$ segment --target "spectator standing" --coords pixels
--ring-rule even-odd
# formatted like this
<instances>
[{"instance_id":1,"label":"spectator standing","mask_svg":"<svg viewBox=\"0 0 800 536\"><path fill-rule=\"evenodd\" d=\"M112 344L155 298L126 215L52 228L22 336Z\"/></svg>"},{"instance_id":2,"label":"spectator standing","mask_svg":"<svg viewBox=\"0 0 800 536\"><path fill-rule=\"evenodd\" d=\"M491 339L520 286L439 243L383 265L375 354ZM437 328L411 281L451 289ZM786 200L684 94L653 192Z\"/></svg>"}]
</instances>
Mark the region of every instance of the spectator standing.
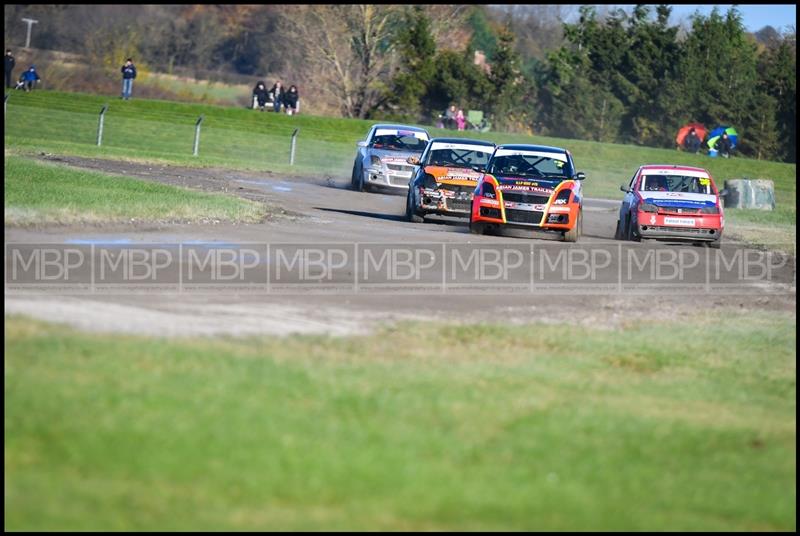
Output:
<instances>
[{"instance_id":1,"label":"spectator standing","mask_svg":"<svg viewBox=\"0 0 800 536\"><path fill-rule=\"evenodd\" d=\"M466 119L463 112L463 109L458 109L458 110L455 117L456 124L459 131L463 131L465 129Z\"/></svg>"},{"instance_id":2,"label":"spectator standing","mask_svg":"<svg viewBox=\"0 0 800 536\"><path fill-rule=\"evenodd\" d=\"M135 66L132 61L132 58L128 58L125 63L121 68L122 75L123 77L122 94L121 98L127 100L131 97L133 81L136 77L137 73Z\"/></svg>"},{"instance_id":3,"label":"spectator standing","mask_svg":"<svg viewBox=\"0 0 800 536\"><path fill-rule=\"evenodd\" d=\"M34 88L36 83L41 79L35 69L35 65L31 65L31 66L28 70L23 72L20 77L20 81L22 84L26 92L30 91Z\"/></svg>"},{"instance_id":4,"label":"spectator standing","mask_svg":"<svg viewBox=\"0 0 800 536\"><path fill-rule=\"evenodd\" d=\"M272 96L274 110L276 113L280 112L283 101L284 91L282 84L278 79L270 90L270 93Z\"/></svg>"},{"instance_id":5,"label":"spectator standing","mask_svg":"<svg viewBox=\"0 0 800 536\"><path fill-rule=\"evenodd\" d=\"M284 94L283 99L286 112L289 116L296 112L298 105L299 95L297 89L295 85L291 85L288 91Z\"/></svg>"},{"instance_id":6,"label":"spectator standing","mask_svg":"<svg viewBox=\"0 0 800 536\"><path fill-rule=\"evenodd\" d=\"M449 129L456 129L456 109L455 105L451 105L448 109L445 114L445 127Z\"/></svg>"},{"instance_id":7,"label":"spectator standing","mask_svg":"<svg viewBox=\"0 0 800 536\"><path fill-rule=\"evenodd\" d=\"M726 131L722 135L715 145L715 148L721 156L729 159L732 148L732 144Z\"/></svg>"},{"instance_id":8,"label":"spectator standing","mask_svg":"<svg viewBox=\"0 0 800 536\"><path fill-rule=\"evenodd\" d=\"M700 137L699 139L694 128L691 128L689 132L684 139L684 148L688 151L696 154L699 150L701 143Z\"/></svg>"},{"instance_id":9,"label":"spectator standing","mask_svg":"<svg viewBox=\"0 0 800 536\"><path fill-rule=\"evenodd\" d=\"M256 100L259 108L263 113L267 101L269 96L264 82L263 81L259 81L253 90L253 96Z\"/></svg>"},{"instance_id":10,"label":"spectator standing","mask_svg":"<svg viewBox=\"0 0 800 536\"><path fill-rule=\"evenodd\" d=\"M12 53L11 49L7 49L5 56L5 70L6 88L12 88L12 72L15 66L15 59Z\"/></svg>"}]
</instances>

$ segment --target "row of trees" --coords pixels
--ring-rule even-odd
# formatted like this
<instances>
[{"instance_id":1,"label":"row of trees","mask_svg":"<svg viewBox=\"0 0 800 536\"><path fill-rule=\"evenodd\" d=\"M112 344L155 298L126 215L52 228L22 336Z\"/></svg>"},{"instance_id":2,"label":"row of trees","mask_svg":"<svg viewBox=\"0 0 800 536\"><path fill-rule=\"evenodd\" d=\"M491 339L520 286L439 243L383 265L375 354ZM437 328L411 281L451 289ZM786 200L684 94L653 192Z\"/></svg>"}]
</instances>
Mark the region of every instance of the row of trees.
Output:
<instances>
[{"instance_id":1,"label":"row of trees","mask_svg":"<svg viewBox=\"0 0 800 536\"><path fill-rule=\"evenodd\" d=\"M693 16L689 26L670 25L670 7L637 5L630 13L604 6L505 6L429 5L199 5L5 5L6 43L24 41L23 15L41 21L34 29L34 46L77 53L115 77L121 59L130 55L154 71L192 70L201 77L233 75L283 79L297 83L310 111L349 117L411 121L430 124L450 103L488 113L496 129L596 140L670 147L676 130L687 121L734 125L741 134L740 152L754 157L796 161L796 49L794 32L754 36L745 32L738 9ZM484 52L488 65L475 65L475 50Z\"/></svg>"},{"instance_id":2,"label":"row of trees","mask_svg":"<svg viewBox=\"0 0 800 536\"><path fill-rule=\"evenodd\" d=\"M639 5L628 15L618 9L601 21L592 7L582 6L579 22L565 25L566 44L549 55L537 81L539 97L534 115L549 134L667 147L673 144L675 131L688 121L700 121L712 127L721 124L736 126L741 136L740 152L754 157L796 161L796 52L794 35L776 36L761 46L744 30L740 13L734 7L723 15L715 9L710 16L693 16L691 28L685 36L679 38L679 27L669 25L670 7L657 6L654 20L649 17L649 7Z\"/></svg>"}]
</instances>

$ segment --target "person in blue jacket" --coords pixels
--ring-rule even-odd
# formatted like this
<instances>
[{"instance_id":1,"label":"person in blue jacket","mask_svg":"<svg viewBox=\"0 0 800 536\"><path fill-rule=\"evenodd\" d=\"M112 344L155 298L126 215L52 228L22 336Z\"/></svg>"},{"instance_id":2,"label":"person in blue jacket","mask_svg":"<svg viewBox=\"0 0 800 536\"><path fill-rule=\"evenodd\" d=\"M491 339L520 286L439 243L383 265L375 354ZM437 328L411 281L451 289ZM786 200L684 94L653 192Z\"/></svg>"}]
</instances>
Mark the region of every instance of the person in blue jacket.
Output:
<instances>
[{"instance_id":1,"label":"person in blue jacket","mask_svg":"<svg viewBox=\"0 0 800 536\"><path fill-rule=\"evenodd\" d=\"M36 83L41 79L35 69L35 65L31 65L29 69L23 72L20 77L20 85L16 87L24 87L25 91L30 91L34 88Z\"/></svg>"},{"instance_id":2,"label":"person in blue jacket","mask_svg":"<svg viewBox=\"0 0 800 536\"><path fill-rule=\"evenodd\" d=\"M133 81L136 77L137 73L135 66L132 61L132 58L128 58L125 63L121 68L122 75L123 77L122 94L121 98L125 100L129 100L131 96Z\"/></svg>"}]
</instances>

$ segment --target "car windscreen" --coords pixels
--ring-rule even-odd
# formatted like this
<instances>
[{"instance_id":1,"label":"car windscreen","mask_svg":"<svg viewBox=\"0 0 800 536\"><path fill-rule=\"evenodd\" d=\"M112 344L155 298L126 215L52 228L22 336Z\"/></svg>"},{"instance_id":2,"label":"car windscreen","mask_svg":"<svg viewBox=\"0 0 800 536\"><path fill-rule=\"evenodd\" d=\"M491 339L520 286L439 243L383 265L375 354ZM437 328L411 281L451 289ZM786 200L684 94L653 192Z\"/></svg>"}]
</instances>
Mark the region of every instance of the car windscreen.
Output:
<instances>
[{"instance_id":1,"label":"car windscreen","mask_svg":"<svg viewBox=\"0 0 800 536\"><path fill-rule=\"evenodd\" d=\"M432 147L428 155L425 165L452 167L471 168L475 166L485 168L491 157L492 153L490 147L488 153L484 147L478 147L474 149L466 148L440 148Z\"/></svg>"},{"instance_id":2,"label":"car windscreen","mask_svg":"<svg viewBox=\"0 0 800 536\"><path fill-rule=\"evenodd\" d=\"M565 155L557 153L539 153L505 152L498 150L492 159L488 170L489 174L504 176L532 177L553 180L572 179L573 171Z\"/></svg>"},{"instance_id":3,"label":"car windscreen","mask_svg":"<svg viewBox=\"0 0 800 536\"><path fill-rule=\"evenodd\" d=\"M654 175L644 175L640 183L639 191L657 191L708 194L712 194L710 179L706 177L681 175L652 174Z\"/></svg>"},{"instance_id":4,"label":"car windscreen","mask_svg":"<svg viewBox=\"0 0 800 536\"><path fill-rule=\"evenodd\" d=\"M374 136L370 144L371 148L394 151L405 151L422 152L425 148L427 144L427 140L412 135L398 134L383 134Z\"/></svg>"}]
</instances>

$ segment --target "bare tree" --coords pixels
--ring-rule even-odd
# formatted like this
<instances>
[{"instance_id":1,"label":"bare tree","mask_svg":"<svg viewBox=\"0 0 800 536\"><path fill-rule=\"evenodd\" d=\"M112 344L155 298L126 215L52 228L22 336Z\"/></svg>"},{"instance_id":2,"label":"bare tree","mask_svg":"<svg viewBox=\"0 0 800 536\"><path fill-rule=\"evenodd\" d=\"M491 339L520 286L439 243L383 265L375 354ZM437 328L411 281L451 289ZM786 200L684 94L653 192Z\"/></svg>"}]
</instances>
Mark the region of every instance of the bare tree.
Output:
<instances>
[{"instance_id":1,"label":"bare tree","mask_svg":"<svg viewBox=\"0 0 800 536\"><path fill-rule=\"evenodd\" d=\"M461 51L466 48L472 35L472 31L467 22L472 5L467 4L453 5L447 4L430 4L425 6L426 13L430 19L432 36L433 35L437 50L448 50Z\"/></svg>"},{"instance_id":2,"label":"bare tree","mask_svg":"<svg viewBox=\"0 0 800 536\"><path fill-rule=\"evenodd\" d=\"M291 42L300 49L303 64L293 66L302 79L314 80L321 95L337 102L344 116L348 117L363 118L382 101L385 95L385 87L393 71L394 41L392 34L395 30L393 23L399 12L398 7L385 5L298 5L287 7L281 25L287 42Z\"/></svg>"}]
</instances>

